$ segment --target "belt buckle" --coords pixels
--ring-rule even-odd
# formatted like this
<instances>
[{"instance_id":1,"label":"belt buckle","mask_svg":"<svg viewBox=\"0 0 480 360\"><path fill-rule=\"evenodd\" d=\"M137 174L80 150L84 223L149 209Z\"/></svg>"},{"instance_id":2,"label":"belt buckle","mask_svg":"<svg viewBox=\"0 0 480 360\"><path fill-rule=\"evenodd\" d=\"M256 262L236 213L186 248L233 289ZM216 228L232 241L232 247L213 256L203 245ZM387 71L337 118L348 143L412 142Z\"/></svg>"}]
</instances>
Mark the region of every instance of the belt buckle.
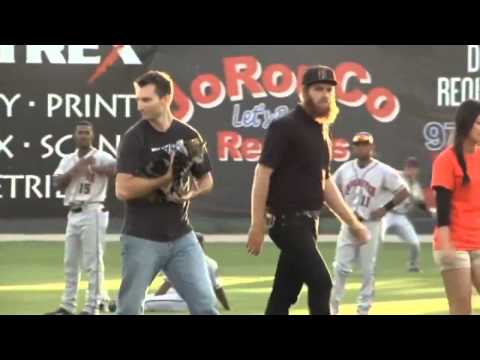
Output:
<instances>
[{"instance_id":1,"label":"belt buckle","mask_svg":"<svg viewBox=\"0 0 480 360\"><path fill-rule=\"evenodd\" d=\"M276 219L275 215L274 215L270 213L266 213L265 217L266 219L266 225L267 229L271 229L274 226Z\"/></svg>"},{"instance_id":2,"label":"belt buckle","mask_svg":"<svg viewBox=\"0 0 480 360\"><path fill-rule=\"evenodd\" d=\"M309 217L307 218L315 219L319 217L319 213L318 211L310 210L307 210L300 212L299 215Z\"/></svg>"}]
</instances>

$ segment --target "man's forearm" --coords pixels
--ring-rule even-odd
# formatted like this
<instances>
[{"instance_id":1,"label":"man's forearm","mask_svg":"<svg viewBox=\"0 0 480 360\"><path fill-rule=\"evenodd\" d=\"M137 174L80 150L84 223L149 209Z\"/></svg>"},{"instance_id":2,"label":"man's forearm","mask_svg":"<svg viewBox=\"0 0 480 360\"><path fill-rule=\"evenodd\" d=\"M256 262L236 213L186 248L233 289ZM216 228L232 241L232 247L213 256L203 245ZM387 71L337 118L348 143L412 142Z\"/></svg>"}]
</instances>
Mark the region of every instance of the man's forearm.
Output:
<instances>
[{"instance_id":1,"label":"man's forearm","mask_svg":"<svg viewBox=\"0 0 480 360\"><path fill-rule=\"evenodd\" d=\"M53 186L55 190L58 190L63 191L67 188L73 177L70 173L66 173L66 174L59 175L55 175L53 178Z\"/></svg>"},{"instance_id":2,"label":"man's forearm","mask_svg":"<svg viewBox=\"0 0 480 360\"><path fill-rule=\"evenodd\" d=\"M112 164L110 165L102 166L98 166L92 167L92 170L96 173L103 176L112 177L115 175L116 171L116 164Z\"/></svg>"},{"instance_id":3,"label":"man's forearm","mask_svg":"<svg viewBox=\"0 0 480 360\"><path fill-rule=\"evenodd\" d=\"M172 179L167 175L161 177L155 178L144 178L136 177L131 175L123 174L118 174L116 180L116 195L119 200L130 200L139 198L143 197L148 194L159 188L167 185Z\"/></svg>"},{"instance_id":4,"label":"man's forearm","mask_svg":"<svg viewBox=\"0 0 480 360\"><path fill-rule=\"evenodd\" d=\"M403 189L397 193L395 195L393 198L393 202L395 205L399 205L401 203L409 197L409 193L407 189L403 188L405 189Z\"/></svg>"},{"instance_id":5,"label":"man's forearm","mask_svg":"<svg viewBox=\"0 0 480 360\"><path fill-rule=\"evenodd\" d=\"M210 192L211 192L213 187L211 186L202 186L204 187L199 187L197 191L196 189L194 196L192 197L197 197L208 194Z\"/></svg>"},{"instance_id":6,"label":"man's forearm","mask_svg":"<svg viewBox=\"0 0 480 360\"><path fill-rule=\"evenodd\" d=\"M64 191L75 177L78 176L78 171L77 167L74 166L68 171L64 174L58 175L54 175L53 180L53 186L55 190L57 190Z\"/></svg>"},{"instance_id":7,"label":"man's forearm","mask_svg":"<svg viewBox=\"0 0 480 360\"><path fill-rule=\"evenodd\" d=\"M192 198L195 198L199 196L205 195L212 191L213 187L213 179L210 173L209 173L197 181L196 182L197 189L195 189Z\"/></svg>"},{"instance_id":8,"label":"man's forearm","mask_svg":"<svg viewBox=\"0 0 480 360\"><path fill-rule=\"evenodd\" d=\"M266 204L268 195L268 191L270 184L270 178L272 170L262 166L263 165L258 165L255 170L255 174L253 182L251 197L251 225L263 227L265 223Z\"/></svg>"},{"instance_id":9,"label":"man's forearm","mask_svg":"<svg viewBox=\"0 0 480 360\"><path fill-rule=\"evenodd\" d=\"M359 223L358 220L353 212L344 200L337 186L331 179L327 179L324 193L325 197L325 201L329 208L341 221L345 223L349 226L354 226Z\"/></svg>"},{"instance_id":10,"label":"man's forearm","mask_svg":"<svg viewBox=\"0 0 480 360\"><path fill-rule=\"evenodd\" d=\"M390 201L386 204L383 206L384 210L388 212L394 208L405 200L409 197L409 194L408 190L404 188L395 194L391 201Z\"/></svg>"}]
</instances>

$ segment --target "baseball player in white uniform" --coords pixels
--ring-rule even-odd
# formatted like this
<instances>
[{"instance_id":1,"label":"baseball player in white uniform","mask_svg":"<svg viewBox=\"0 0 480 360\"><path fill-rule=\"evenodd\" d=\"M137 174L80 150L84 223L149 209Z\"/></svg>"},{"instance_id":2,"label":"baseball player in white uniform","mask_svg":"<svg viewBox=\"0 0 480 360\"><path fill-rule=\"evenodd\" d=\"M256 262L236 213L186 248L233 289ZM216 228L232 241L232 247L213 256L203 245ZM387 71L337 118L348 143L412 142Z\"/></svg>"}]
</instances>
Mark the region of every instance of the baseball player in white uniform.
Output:
<instances>
[{"instance_id":1,"label":"baseball player in white uniform","mask_svg":"<svg viewBox=\"0 0 480 360\"><path fill-rule=\"evenodd\" d=\"M188 306L184 300L172 285L168 279L167 279L156 292L155 295L147 296L144 302L144 311L149 312L175 312L188 311ZM218 264L215 260L204 254L210 280L218 301L221 303L225 310L230 310L230 308L225 292L219 279L218 270ZM204 235L197 232L195 234L203 250L204 250Z\"/></svg>"},{"instance_id":2,"label":"baseball player in white uniform","mask_svg":"<svg viewBox=\"0 0 480 360\"><path fill-rule=\"evenodd\" d=\"M375 271L378 248L381 240L382 217L409 196L405 182L396 170L372 157L374 150L374 140L372 135L362 131L354 136L352 150L356 159L345 163L334 173L334 179L346 202L354 211L359 219L364 223L371 233L371 239L365 246L359 246L355 244L353 237L347 226L343 225L338 236L334 265L334 284L331 296L331 314L338 314L340 304L344 294L347 277L352 272L354 263L359 264L362 273L363 279L358 301L357 314L367 315L373 303L375 286Z\"/></svg>"},{"instance_id":3,"label":"baseball player in white uniform","mask_svg":"<svg viewBox=\"0 0 480 360\"><path fill-rule=\"evenodd\" d=\"M94 135L92 123L85 121L80 121L76 126L74 135L77 151L63 158L54 174L54 188L65 191L64 204L69 210L66 231L64 260L65 280L65 290L60 308L47 315L68 315L76 313L78 286L81 275L81 267L87 275L89 283L84 310L79 314L86 315L98 314L100 304L108 299L108 295L103 285L104 279L104 264L105 238L110 214L104 208L103 203L106 197L109 178L115 174L116 161L110 154L96 149L92 145Z\"/></svg>"},{"instance_id":4,"label":"baseball player in white uniform","mask_svg":"<svg viewBox=\"0 0 480 360\"><path fill-rule=\"evenodd\" d=\"M167 279L154 296L147 296L144 303L144 312L175 312L188 311L188 307L186 303ZM218 292L223 290L221 282L219 281L218 272L218 263L214 260L206 255L205 254L209 276L218 299L227 311L229 308L228 301L226 304L218 298Z\"/></svg>"},{"instance_id":5,"label":"baseball player in white uniform","mask_svg":"<svg viewBox=\"0 0 480 360\"><path fill-rule=\"evenodd\" d=\"M390 212L387 213L383 219L382 236L382 242L387 232L397 234L400 239L408 244L410 248L410 254L407 268L409 272L420 272L420 252L421 250L420 241L413 225L406 215L416 206L428 213L431 216L432 215L426 205L422 187L418 180L419 168L418 160L413 157L409 157L405 163L404 171L400 172L401 175L408 187L409 193L409 197Z\"/></svg>"}]
</instances>

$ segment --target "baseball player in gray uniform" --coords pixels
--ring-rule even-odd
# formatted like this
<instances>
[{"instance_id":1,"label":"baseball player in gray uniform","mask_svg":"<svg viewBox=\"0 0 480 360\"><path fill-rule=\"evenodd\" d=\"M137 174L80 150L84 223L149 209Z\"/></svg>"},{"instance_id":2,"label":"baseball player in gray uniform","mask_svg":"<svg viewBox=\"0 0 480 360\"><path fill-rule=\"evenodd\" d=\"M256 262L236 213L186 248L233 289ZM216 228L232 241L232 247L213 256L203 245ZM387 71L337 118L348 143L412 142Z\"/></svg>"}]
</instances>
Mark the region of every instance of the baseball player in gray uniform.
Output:
<instances>
[{"instance_id":1,"label":"baseball player in gray uniform","mask_svg":"<svg viewBox=\"0 0 480 360\"><path fill-rule=\"evenodd\" d=\"M64 205L69 208L68 218L66 230L64 259L65 282L65 289L61 306L55 311L46 315L70 315L75 313L78 288L81 275L81 267L87 275L89 282L84 310L79 314L86 315L98 314L100 304L108 299L108 295L104 287L104 264L105 238L110 214L104 208L103 203L106 197L109 178L115 174L116 160L109 154L92 147L94 132L92 124L87 121L81 121L75 126L74 139L77 148L75 152L63 158L54 174L53 182L55 188L65 192Z\"/></svg>"},{"instance_id":2,"label":"baseball player in gray uniform","mask_svg":"<svg viewBox=\"0 0 480 360\"><path fill-rule=\"evenodd\" d=\"M417 159L413 157L409 157L405 162L404 171L399 172L407 185L410 195L407 199L397 206L383 218L382 235L382 242L387 232L397 234L401 240L409 245L410 249L410 254L407 268L409 272L420 272L420 252L421 250L420 241L413 225L407 215L415 206L426 212L431 216L433 215L429 210L426 205L422 187L418 180L419 170L419 164Z\"/></svg>"},{"instance_id":3,"label":"baseball player in gray uniform","mask_svg":"<svg viewBox=\"0 0 480 360\"><path fill-rule=\"evenodd\" d=\"M373 158L374 146L374 138L370 133L362 132L355 135L353 139L353 153L356 158L343 164L334 174L334 179L346 202L354 211L360 221L364 223L371 233L371 239L365 246L359 246L355 244L353 236L347 227L343 225L338 236L334 265L334 284L331 296L331 314L339 314L339 306L344 294L347 277L352 272L354 263L359 264L363 278L362 284L358 301L357 314L367 315L373 303L375 286L375 271L378 248L380 243L382 219L385 214L406 199L409 195L406 184L397 171L391 167Z\"/></svg>"}]
</instances>

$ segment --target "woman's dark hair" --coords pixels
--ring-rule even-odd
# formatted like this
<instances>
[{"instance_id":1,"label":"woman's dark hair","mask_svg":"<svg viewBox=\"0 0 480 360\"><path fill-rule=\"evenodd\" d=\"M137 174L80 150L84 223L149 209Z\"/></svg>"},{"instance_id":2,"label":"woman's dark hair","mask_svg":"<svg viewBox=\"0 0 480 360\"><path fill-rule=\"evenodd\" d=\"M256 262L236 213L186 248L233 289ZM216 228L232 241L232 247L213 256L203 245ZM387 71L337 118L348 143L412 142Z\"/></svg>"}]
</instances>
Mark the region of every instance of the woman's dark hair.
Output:
<instances>
[{"instance_id":1,"label":"woman's dark hair","mask_svg":"<svg viewBox=\"0 0 480 360\"><path fill-rule=\"evenodd\" d=\"M454 143L454 150L458 161L463 171L463 185L466 185L470 183L470 179L464 155L463 147L465 141L468 137L474 125L477 118L480 114L480 102L472 100L468 100L462 103L457 112L455 121L456 125Z\"/></svg>"}]
</instances>

